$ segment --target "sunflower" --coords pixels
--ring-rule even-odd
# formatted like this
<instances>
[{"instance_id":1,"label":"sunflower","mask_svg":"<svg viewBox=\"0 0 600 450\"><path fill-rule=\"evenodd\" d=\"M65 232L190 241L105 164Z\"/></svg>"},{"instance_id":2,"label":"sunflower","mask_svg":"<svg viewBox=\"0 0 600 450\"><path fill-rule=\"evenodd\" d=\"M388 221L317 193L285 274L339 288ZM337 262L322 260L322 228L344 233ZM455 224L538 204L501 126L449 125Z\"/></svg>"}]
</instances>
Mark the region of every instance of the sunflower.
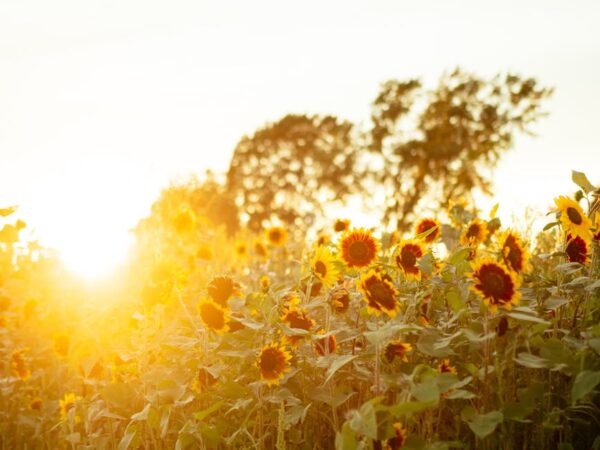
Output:
<instances>
[{"instance_id":1,"label":"sunflower","mask_svg":"<svg viewBox=\"0 0 600 450\"><path fill-rule=\"evenodd\" d=\"M310 262L311 269L313 273L319 280L325 288L327 288L335 284L338 278L339 272L334 263L335 262L335 258L329 249L322 247L318 247L313 257Z\"/></svg>"},{"instance_id":2,"label":"sunflower","mask_svg":"<svg viewBox=\"0 0 600 450\"><path fill-rule=\"evenodd\" d=\"M579 236L588 241L592 236L591 228L592 224L591 220L586 216L578 202L565 196L560 196L554 200L554 201L560 213L560 218L563 229L568 233L574 236Z\"/></svg>"},{"instance_id":3,"label":"sunflower","mask_svg":"<svg viewBox=\"0 0 600 450\"><path fill-rule=\"evenodd\" d=\"M463 233L460 238L460 243L464 246L469 246L476 247L485 241L489 233L486 222L479 219L473 219L468 225L466 229Z\"/></svg>"},{"instance_id":4,"label":"sunflower","mask_svg":"<svg viewBox=\"0 0 600 450\"><path fill-rule=\"evenodd\" d=\"M331 292L329 299L331 305L334 310L339 313L343 313L348 309L350 301L349 293L347 289L343 287L338 287Z\"/></svg>"},{"instance_id":5,"label":"sunflower","mask_svg":"<svg viewBox=\"0 0 600 450\"><path fill-rule=\"evenodd\" d=\"M300 329L310 331L315 324L313 320L308 317L307 310L303 308L291 307L281 316L281 321L288 325L291 329ZM289 343L295 347L302 337L301 335L295 335L291 336L285 336L285 341Z\"/></svg>"},{"instance_id":6,"label":"sunflower","mask_svg":"<svg viewBox=\"0 0 600 450\"><path fill-rule=\"evenodd\" d=\"M279 384L279 382L290 369L289 360L290 362L291 357L290 353L282 346L276 343L272 343L264 346L261 351L257 359L256 364L260 372L260 376L262 380L267 382L268 385Z\"/></svg>"},{"instance_id":7,"label":"sunflower","mask_svg":"<svg viewBox=\"0 0 600 450\"><path fill-rule=\"evenodd\" d=\"M595 215L595 227L593 237L594 240L599 241L600 241L600 212L596 212Z\"/></svg>"},{"instance_id":8,"label":"sunflower","mask_svg":"<svg viewBox=\"0 0 600 450\"><path fill-rule=\"evenodd\" d=\"M253 246L254 254L260 258L261 259L267 259L268 257L268 251L267 247L263 242L262 240L258 239L257 238L254 242Z\"/></svg>"},{"instance_id":9,"label":"sunflower","mask_svg":"<svg viewBox=\"0 0 600 450\"><path fill-rule=\"evenodd\" d=\"M410 240L402 240L399 244L394 255L394 260L398 268L403 272L404 276L408 279L421 280L421 271L417 264L419 258L421 258L425 253L425 249L422 242L412 239Z\"/></svg>"},{"instance_id":10,"label":"sunflower","mask_svg":"<svg viewBox=\"0 0 600 450\"><path fill-rule=\"evenodd\" d=\"M435 219L431 218L423 218L416 224L415 229L415 235L420 235L429 231L429 230L433 230L428 234L422 238L428 244L433 242L437 240L441 234L441 225L439 221Z\"/></svg>"},{"instance_id":11,"label":"sunflower","mask_svg":"<svg viewBox=\"0 0 600 450\"><path fill-rule=\"evenodd\" d=\"M565 253L567 254L569 262L575 262L580 263L584 265L588 262L590 250L588 242L579 236L574 236L574 238L571 234L567 234L567 242L565 248Z\"/></svg>"},{"instance_id":12,"label":"sunflower","mask_svg":"<svg viewBox=\"0 0 600 450\"><path fill-rule=\"evenodd\" d=\"M269 243L274 246L280 247L284 246L287 239L287 232L284 227L278 226L274 226L265 230L266 237Z\"/></svg>"},{"instance_id":13,"label":"sunflower","mask_svg":"<svg viewBox=\"0 0 600 450\"><path fill-rule=\"evenodd\" d=\"M29 410L34 411L41 411L43 406L43 401L40 397L36 397L31 400L28 406Z\"/></svg>"},{"instance_id":14,"label":"sunflower","mask_svg":"<svg viewBox=\"0 0 600 450\"><path fill-rule=\"evenodd\" d=\"M449 373L456 374L456 371L457 372L455 367L451 365L449 359L442 359L439 364L438 363L437 369L439 373Z\"/></svg>"},{"instance_id":15,"label":"sunflower","mask_svg":"<svg viewBox=\"0 0 600 450\"><path fill-rule=\"evenodd\" d=\"M17 351L14 351L11 355L11 365L13 374L19 378L24 381L28 380L31 376L31 372L29 368L25 359L24 354L29 351L28 347Z\"/></svg>"},{"instance_id":16,"label":"sunflower","mask_svg":"<svg viewBox=\"0 0 600 450\"><path fill-rule=\"evenodd\" d=\"M331 238L328 233L322 232L320 234L319 232L318 238L316 244L318 247L326 245L330 243L331 242Z\"/></svg>"},{"instance_id":17,"label":"sunflower","mask_svg":"<svg viewBox=\"0 0 600 450\"><path fill-rule=\"evenodd\" d=\"M236 243L235 242L234 249L235 254L238 258L242 259L246 258L248 254L248 250L247 245L245 242L240 241Z\"/></svg>"},{"instance_id":18,"label":"sunflower","mask_svg":"<svg viewBox=\"0 0 600 450\"><path fill-rule=\"evenodd\" d=\"M516 289L519 287L517 277L511 272L503 266L490 259L484 259L474 264L473 271L469 276L475 283L470 288L482 297L485 304L489 307L492 312L495 312L499 306L500 306L510 311L512 305L516 305L521 295Z\"/></svg>"},{"instance_id":19,"label":"sunflower","mask_svg":"<svg viewBox=\"0 0 600 450\"><path fill-rule=\"evenodd\" d=\"M367 274L362 276L358 284L359 289L363 293L369 312L379 315L382 311L391 318L395 317L399 309L400 305L397 299L398 293L392 283L391 278L387 275L383 275L371 269Z\"/></svg>"},{"instance_id":20,"label":"sunflower","mask_svg":"<svg viewBox=\"0 0 600 450\"><path fill-rule=\"evenodd\" d=\"M268 292L271 285L271 281L269 276L267 275L262 275L259 280L259 284L262 292L267 293Z\"/></svg>"},{"instance_id":21,"label":"sunflower","mask_svg":"<svg viewBox=\"0 0 600 450\"><path fill-rule=\"evenodd\" d=\"M221 306L226 308L229 298L235 295L240 295L240 285L228 276L215 276L209 283L207 287L207 292L211 299Z\"/></svg>"},{"instance_id":22,"label":"sunflower","mask_svg":"<svg viewBox=\"0 0 600 450\"><path fill-rule=\"evenodd\" d=\"M407 435L407 431L399 421L393 424L395 436L391 438L386 441L386 450L397 450L401 449L404 445L406 441Z\"/></svg>"},{"instance_id":23,"label":"sunflower","mask_svg":"<svg viewBox=\"0 0 600 450\"><path fill-rule=\"evenodd\" d=\"M225 312L225 309L215 302L209 299L207 299L200 302L198 307L201 319L206 328L214 331L218 334L222 334L228 330L228 319Z\"/></svg>"},{"instance_id":24,"label":"sunflower","mask_svg":"<svg viewBox=\"0 0 600 450\"><path fill-rule=\"evenodd\" d=\"M213 256L212 248L208 245L207 244L203 244L201 245L200 245L196 253L196 257L201 260L208 261L212 260Z\"/></svg>"},{"instance_id":25,"label":"sunflower","mask_svg":"<svg viewBox=\"0 0 600 450\"><path fill-rule=\"evenodd\" d=\"M402 342L398 340L394 340L387 344L384 350L384 356L387 362L391 363L397 357L403 361L408 362L406 354L412 351L412 345L408 343Z\"/></svg>"},{"instance_id":26,"label":"sunflower","mask_svg":"<svg viewBox=\"0 0 600 450\"><path fill-rule=\"evenodd\" d=\"M61 358L65 358L68 356L70 344L70 340L69 336L63 333L59 333L53 336L53 349L56 355Z\"/></svg>"},{"instance_id":27,"label":"sunflower","mask_svg":"<svg viewBox=\"0 0 600 450\"><path fill-rule=\"evenodd\" d=\"M330 335L327 337L319 338L315 340L314 347L315 345L315 350L320 356L324 356L328 354L331 354L335 352L337 342L335 335Z\"/></svg>"},{"instance_id":28,"label":"sunflower","mask_svg":"<svg viewBox=\"0 0 600 450\"><path fill-rule=\"evenodd\" d=\"M364 267L369 265L375 258L378 251L378 243L370 231L365 230L362 228L357 229L355 228L346 232L342 238L340 244L341 255L343 259L349 267Z\"/></svg>"},{"instance_id":29,"label":"sunflower","mask_svg":"<svg viewBox=\"0 0 600 450\"><path fill-rule=\"evenodd\" d=\"M528 267L529 255L524 244L518 234L510 230L508 230L502 234L500 238L501 253L504 262L507 267L517 273L525 271Z\"/></svg>"},{"instance_id":30,"label":"sunflower","mask_svg":"<svg viewBox=\"0 0 600 450\"><path fill-rule=\"evenodd\" d=\"M63 420L67 419L70 410L75 407L77 401L81 400L81 396L77 396L73 393L66 393L63 398L59 400L60 412L61 417Z\"/></svg>"},{"instance_id":31,"label":"sunflower","mask_svg":"<svg viewBox=\"0 0 600 450\"><path fill-rule=\"evenodd\" d=\"M292 307L301 303L301 299L300 295L296 292L287 292L282 298L281 302L284 309L288 309Z\"/></svg>"},{"instance_id":32,"label":"sunflower","mask_svg":"<svg viewBox=\"0 0 600 450\"><path fill-rule=\"evenodd\" d=\"M349 229L350 224L350 220L346 219L336 219L333 226L334 231L337 233L343 232Z\"/></svg>"}]
</instances>

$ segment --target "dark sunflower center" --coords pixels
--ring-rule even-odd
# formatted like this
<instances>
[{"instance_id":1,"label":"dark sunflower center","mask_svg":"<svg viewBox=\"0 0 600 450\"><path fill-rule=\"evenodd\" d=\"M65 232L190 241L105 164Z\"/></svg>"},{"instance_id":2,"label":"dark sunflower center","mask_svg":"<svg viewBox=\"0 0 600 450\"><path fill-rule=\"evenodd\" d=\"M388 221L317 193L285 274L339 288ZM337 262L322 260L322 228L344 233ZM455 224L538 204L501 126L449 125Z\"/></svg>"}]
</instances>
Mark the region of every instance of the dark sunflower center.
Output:
<instances>
[{"instance_id":1,"label":"dark sunflower center","mask_svg":"<svg viewBox=\"0 0 600 450\"><path fill-rule=\"evenodd\" d=\"M314 268L315 272L322 278L326 276L327 272L327 268L325 264L321 261L320 260L316 262Z\"/></svg>"},{"instance_id":2,"label":"dark sunflower center","mask_svg":"<svg viewBox=\"0 0 600 450\"><path fill-rule=\"evenodd\" d=\"M586 262L586 258L587 252L585 241L577 237L569 241L565 250L568 256L569 262L578 262L582 264Z\"/></svg>"},{"instance_id":3,"label":"dark sunflower center","mask_svg":"<svg viewBox=\"0 0 600 450\"><path fill-rule=\"evenodd\" d=\"M268 349L263 352L261 358L260 365L263 370L268 371L277 371L281 364L281 356L277 350L273 349Z\"/></svg>"},{"instance_id":4,"label":"dark sunflower center","mask_svg":"<svg viewBox=\"0 0 600 450\"><path fill-rule=\"evenodd\" d=\"M402 258L401 257L401 262L403 266L410 267L415 266L417 259L417 257L413 250L409 248L405 247L402 250L401 254Z\"/></svg>"},{"instance_id":5,"label":"dark sunflower center","mask_svg":"<svg viewBox=\"0 0 600 450\"><path fill-rule=\"evenodd\" d=\"M566 211L568 217L570 221L576 225L580 225L581 224L583 220L581 214L575 208L571 207L568 207Z\"/></svg>"},{"instance_id":6,"label":"dark sunflower center","mask_svg":"<svg viewBox=\"0 0 600 450\"><path fill-rule=\"evenodd\" d=\"M492 297L496 301L497 301L505 296L506 286L505 278L504 274L499 273L495 271L488 270L483 273L481 277L481 281L484 289L486 293Z\"/></svg>"},{"instance_id":7,"label":"dark sunflower center","mask_svg":"<svg viewBox=\"0 0 600 450\"><path fill-rule=\"evenodd\" d=\"M467 232L467 237L470 238L474 238L478 236L479 232L479 225L475 224L474 224L470 226Z\"/></svg>"},{"instance_id":8,"label":"dark sunflower center","mask_svg":"<svg viewBox=\"0 0 600 450\"><path fill-rule=\"evenodd\" d=\"M272 230L270 234L270 240L274 242L278 242L281 238L281 232L278 230Z\"/></svg>"},{"instance_id":9,"label":"dark sunflower center","mask_svg":"<svg viewBox=\"0 0 600 450\"><path fill-rule=\"evenodd\" d=\"M395 305L395 301L392 293L387 285L381 281L377 281L376 283L371 286L369 290L372 298L374 302L388 310L394 309Z\"/></svg>"},{"instance_id":10,"label":"dark sunflower center","mask_svg":"<svg viewBox=\"0 0 600 450\"><path fill-rule=\"evenodd\" d=\"M204 322L211 327L218 329L222 328L224 324L224 316L222 312L216 308L213 307L209 304L203 306L202 311L202 317Z\"/></svg>"},{"instance_id":11,"label":"dark sunflower center","mask_svg":"<svg viewBox=\"0 0 600 450\"><path fill-rule=\"evenodd\" d=\"M349 245L348 249L348 253L350 257L354 260L361 260L365 259L368 255L369 249L366 243L362 241L354 241Z\"/></svg>"}]
</instances>

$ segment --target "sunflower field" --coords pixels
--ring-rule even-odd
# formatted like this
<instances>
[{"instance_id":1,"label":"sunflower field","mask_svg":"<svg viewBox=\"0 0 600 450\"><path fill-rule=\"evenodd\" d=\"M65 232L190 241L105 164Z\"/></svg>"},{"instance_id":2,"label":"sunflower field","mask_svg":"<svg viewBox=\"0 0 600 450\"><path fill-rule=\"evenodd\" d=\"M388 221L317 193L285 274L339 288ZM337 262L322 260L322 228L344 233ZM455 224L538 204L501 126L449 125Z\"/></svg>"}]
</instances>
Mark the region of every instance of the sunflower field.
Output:
<instances>
[{"instance_id":1,"label":"sunflower field","mask_svg":"<svg viewBox=\"0 0 600 450\"><path fill-rule=\"evenodd\" d=\"M23 237L28 225L13 218L14 208L0 209L0 443L2 449L375 449L600 449L600 192L581 173L573 173L579 188L576 195L557 197L544 229L538 236L503 226L494 209L484 214L460 199L436 216L423 216L408 233L355 227L351 219L333 218L312 240L275 223L259 234L240 231L233 237L184 206L169 210L158 222L138 227L134 252L118 277L101 287L91 287L71 277L50 251Z\"/></svg>"}]
</instances>

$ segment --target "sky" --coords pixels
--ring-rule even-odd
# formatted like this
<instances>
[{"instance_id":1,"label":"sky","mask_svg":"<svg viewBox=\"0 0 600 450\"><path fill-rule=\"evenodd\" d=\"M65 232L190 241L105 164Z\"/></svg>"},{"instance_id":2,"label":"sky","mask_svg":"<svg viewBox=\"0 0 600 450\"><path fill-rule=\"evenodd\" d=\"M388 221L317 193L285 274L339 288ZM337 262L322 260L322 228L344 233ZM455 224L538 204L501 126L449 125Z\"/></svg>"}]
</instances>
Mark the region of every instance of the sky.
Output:
<instances>
[{"instance_id":1,"label":"sky","mask_svg":"<svg viewBox=\"0 0 600 450\"><path fill-rule=\"evenodd\" d=\"M225 171L238 138L290 112L332 114L358 122L366 121L379 84L388 79L420 77L431 87L443 72L458 66L483 76L509 71L537 78L541 84L554 87L556 92L545 108L550 114L534 127L537 137L517 137L514 149L505 155L495 171L495 196L501 217L509 217L529 206L546 211L554 196L575 191L569 177L572 169L586 172L593 183L600 183L600 150L597 137L600 69L600 1L382 1L259 1L44 0L0 0L0 207L18 203L22 216L44 244L58 249L73 266L91 258L107 267L124 256L131 237L129 232L169 182L211 169L217 173Z\"/></svg>"}]
</instances>

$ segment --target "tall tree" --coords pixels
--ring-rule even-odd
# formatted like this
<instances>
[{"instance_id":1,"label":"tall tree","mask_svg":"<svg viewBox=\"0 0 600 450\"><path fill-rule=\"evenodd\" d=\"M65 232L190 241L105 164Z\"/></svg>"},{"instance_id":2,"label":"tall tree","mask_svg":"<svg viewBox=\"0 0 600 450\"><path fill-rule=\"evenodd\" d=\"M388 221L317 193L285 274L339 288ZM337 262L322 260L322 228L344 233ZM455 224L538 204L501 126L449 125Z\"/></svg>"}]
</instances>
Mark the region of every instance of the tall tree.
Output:
<instances>
[{"instance_id":1,"label":"tall tree","mask_svg":"<svg viewBox=\"0 0 600 450\"><path fill-rule=\"evenodd\" d=\"M383 161L383 168L374 175L374 179L386 188L385 220L395 220L398 229L406 229L421 201L426 196L431 207L445 206L452 197L468 194L475 189L491 194L491 170L496 164L502 153L511 147L517 132L529 133L531 124L542 116L541 103L552 93L551 89L540 87L535 79L510 74L486 80L457 69L442 77L437 88L426 92L419 80L400 81L392 80L384 83L373 104L372 125L367 137L370 150L379 155Z\"/></svg>"},{"instance_id":2,"label":"tall tree","mask_svg":"<svg viewBox=\"0 0 600 450\"><path fill-rule=\"evenodd\" d=\"M309 226L314 218L315 213L322 212L324 205L333 200L340 200L355 191L355 167L358 154L352 138L353 125L349 122L340 120L332 116L287 115L275 123L268 124L250 136L244 136L236 146L227 176L227 188L235 197L251 229L258 230L268 221L277 219L289 225Z\"/></svg>"}]
</instances>

